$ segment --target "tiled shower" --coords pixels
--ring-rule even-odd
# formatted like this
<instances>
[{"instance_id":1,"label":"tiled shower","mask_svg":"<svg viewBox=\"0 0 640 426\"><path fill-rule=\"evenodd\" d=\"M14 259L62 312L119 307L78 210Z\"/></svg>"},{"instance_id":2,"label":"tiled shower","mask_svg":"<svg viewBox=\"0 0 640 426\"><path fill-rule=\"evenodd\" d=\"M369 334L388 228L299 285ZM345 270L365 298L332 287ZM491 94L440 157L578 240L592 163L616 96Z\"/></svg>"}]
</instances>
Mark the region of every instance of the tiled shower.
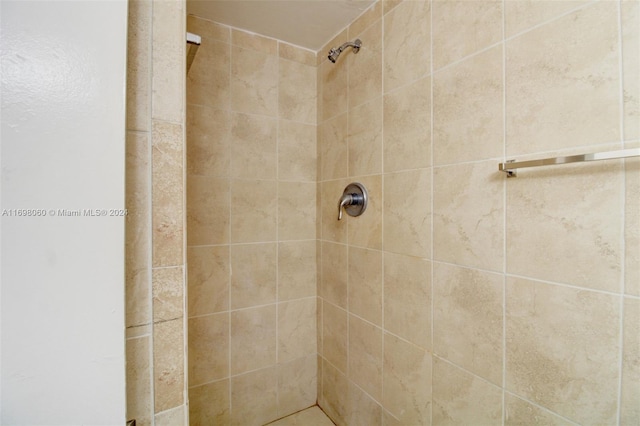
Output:
<instances>
[{"instance_id":1,"label":"tiled shower","mask_svg":"<svg viewBox=\"0 0 640 426\"><path fill-rule=\"evenodd\" d=\"M149 279L138 276L138 296L152 307L129 327L130 385L129 406L160 425L173 407L188 406L190 424L264 424L317 403L337 425L484 424L638 424L640 415L640 161L633 159L520 170L516 179L497 171L498 162L640 147L640 5L638 1L434 1L378 1L317 53L191 16L161 14L167 2L130 2L153 14L130 23L130 37L154 39L171 30L183 43L184 30L202 35L202 43L185 81L186 104L173 121L159 109L157 120L184 127L183 161L186 189L168 191L173 201L183 199L187 285L182 285L180 264L153 265L154 286L144 291ZM349 182L362 182L369 192L369 205L364 215L337 220L337 201ZM187 347L185 358L167 356L163 329L187 320L186 334L168 334ZM327 50L357 37L364 43L357 54L346 50L334 65L325 58ZM153 76L164 67L152 67L150 96L159 94L165 79ZM161 182L168 166L157 166L149 179ZM167 125L150 134L154 141L168 134ZM177 394L170 404L157 396ZM172 50L159 40L151 48ZM145 32L140 20L159 30ZM173 25L156 25L170 15Z\"/></svg>"}]
</instances>

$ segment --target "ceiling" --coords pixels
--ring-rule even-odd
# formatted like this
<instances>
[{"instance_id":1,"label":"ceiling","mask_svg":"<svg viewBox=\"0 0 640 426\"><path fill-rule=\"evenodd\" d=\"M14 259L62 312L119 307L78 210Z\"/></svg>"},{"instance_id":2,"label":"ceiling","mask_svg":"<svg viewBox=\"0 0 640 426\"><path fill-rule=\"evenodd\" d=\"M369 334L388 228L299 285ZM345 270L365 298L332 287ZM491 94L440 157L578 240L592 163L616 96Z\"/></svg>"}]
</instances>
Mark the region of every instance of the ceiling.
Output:
<instances>
[{"instance_id":1,"label":"ceiling","mask_svg":"<svg viewBox=\"0 0 640 426\"><path fill-rule=\"evenodd\" d=\"M244 30L273 38L315 51L319 50L372 4L375 0L187 0L187 13L193 15Z\"/></svg>"}]
</instances>

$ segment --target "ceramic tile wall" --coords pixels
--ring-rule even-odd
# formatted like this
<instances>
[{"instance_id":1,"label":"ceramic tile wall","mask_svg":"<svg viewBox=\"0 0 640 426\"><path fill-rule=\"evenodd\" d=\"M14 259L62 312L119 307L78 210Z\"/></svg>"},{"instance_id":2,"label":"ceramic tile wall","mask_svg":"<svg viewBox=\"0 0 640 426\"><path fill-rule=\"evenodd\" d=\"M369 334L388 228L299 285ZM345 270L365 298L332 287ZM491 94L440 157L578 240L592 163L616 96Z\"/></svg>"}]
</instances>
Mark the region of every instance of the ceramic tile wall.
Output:
<instances>
[{"instance_id":1,"label":"ceramic tile wall","mask_svg":"<svg viewBox=\"0 0 640 426\"><path fill-rule=\"evenodd\" d=\"M638 147L640 134L640 18L638 1L386 1L378 2L320 50L318 70L318 378L318 403L337 424L635 424L640 422L639 265L640 160L633 159L524 170L508 181L497 169L497 162ZM371 204L363 216L336 221L336 202L350 181L361 181L369 190ZM334 65L324 58L329 48L359 37L363 44L358 54L346 50Z\"/></svg>"},{"instance_id":2,"label":"ceramic tile wall","mask_svg":"<svg viewBox=\"0 0 640 426\"><path fill-rule=\"evenodd\" d=\"M316 53L190 16L186 19L188 31L201 35L202 42L187 77L187 231L189 338L188 362L190 420L192 425L231 424L260 425L316 404L317 383L316 300L316 130L317 118Z\"/></svg>"},{"instance_id":3,"label":"ceramic tile wall","mask_svg":"<svg viewBox=\"0 0 640 426\"><path fill-rule=\"evenodd\" d=\"M127 418L136 420L139 425L178 425L187 423L185 361L186 338L184 309L185 305L184 200L184 127L185 121L184 100L184 35L185 3L181 1L157 1L131 0L129 4L127 114L127 203L128 213L126 230L127 274L126 280L127 370Z\"/></svg>"}]
</instances>

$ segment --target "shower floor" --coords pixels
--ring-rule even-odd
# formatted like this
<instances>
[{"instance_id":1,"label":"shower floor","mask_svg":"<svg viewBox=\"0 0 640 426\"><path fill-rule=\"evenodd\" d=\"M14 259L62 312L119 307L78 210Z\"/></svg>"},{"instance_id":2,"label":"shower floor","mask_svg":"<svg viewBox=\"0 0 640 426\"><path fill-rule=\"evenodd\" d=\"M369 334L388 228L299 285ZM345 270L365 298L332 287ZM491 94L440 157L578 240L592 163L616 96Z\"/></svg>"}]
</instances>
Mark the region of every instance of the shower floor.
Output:
<instances>
[{"instance_id":1,"label":"shower floor","mask_svg":"<svg viewBox=\"0 0 640 426\"><path fill-rule=\"evenodd\" d=\"M335 426L334 424L318 406L314 406L293 414L268 424L267 426Z\"/></svg>"}]
</instances>

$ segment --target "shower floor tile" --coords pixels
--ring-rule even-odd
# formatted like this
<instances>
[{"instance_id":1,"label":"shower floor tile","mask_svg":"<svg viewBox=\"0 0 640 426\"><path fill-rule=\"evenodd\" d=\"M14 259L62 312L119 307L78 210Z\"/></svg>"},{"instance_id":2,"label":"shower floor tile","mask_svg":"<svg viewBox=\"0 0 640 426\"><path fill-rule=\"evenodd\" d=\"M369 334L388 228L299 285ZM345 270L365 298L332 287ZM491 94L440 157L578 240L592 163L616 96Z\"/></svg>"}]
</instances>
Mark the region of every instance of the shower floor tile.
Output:
<instances>
[{"instance_id":1,"label":"shower floor tile","mask_svg":"<svg viewBox=\"0 0 640 426\"><path fill-rule=\"evenodd\" d=\"M268 426L335 426L334 424L317 405L293 414L274 422L268 424Z\"/></svg>"}]
</instances>

